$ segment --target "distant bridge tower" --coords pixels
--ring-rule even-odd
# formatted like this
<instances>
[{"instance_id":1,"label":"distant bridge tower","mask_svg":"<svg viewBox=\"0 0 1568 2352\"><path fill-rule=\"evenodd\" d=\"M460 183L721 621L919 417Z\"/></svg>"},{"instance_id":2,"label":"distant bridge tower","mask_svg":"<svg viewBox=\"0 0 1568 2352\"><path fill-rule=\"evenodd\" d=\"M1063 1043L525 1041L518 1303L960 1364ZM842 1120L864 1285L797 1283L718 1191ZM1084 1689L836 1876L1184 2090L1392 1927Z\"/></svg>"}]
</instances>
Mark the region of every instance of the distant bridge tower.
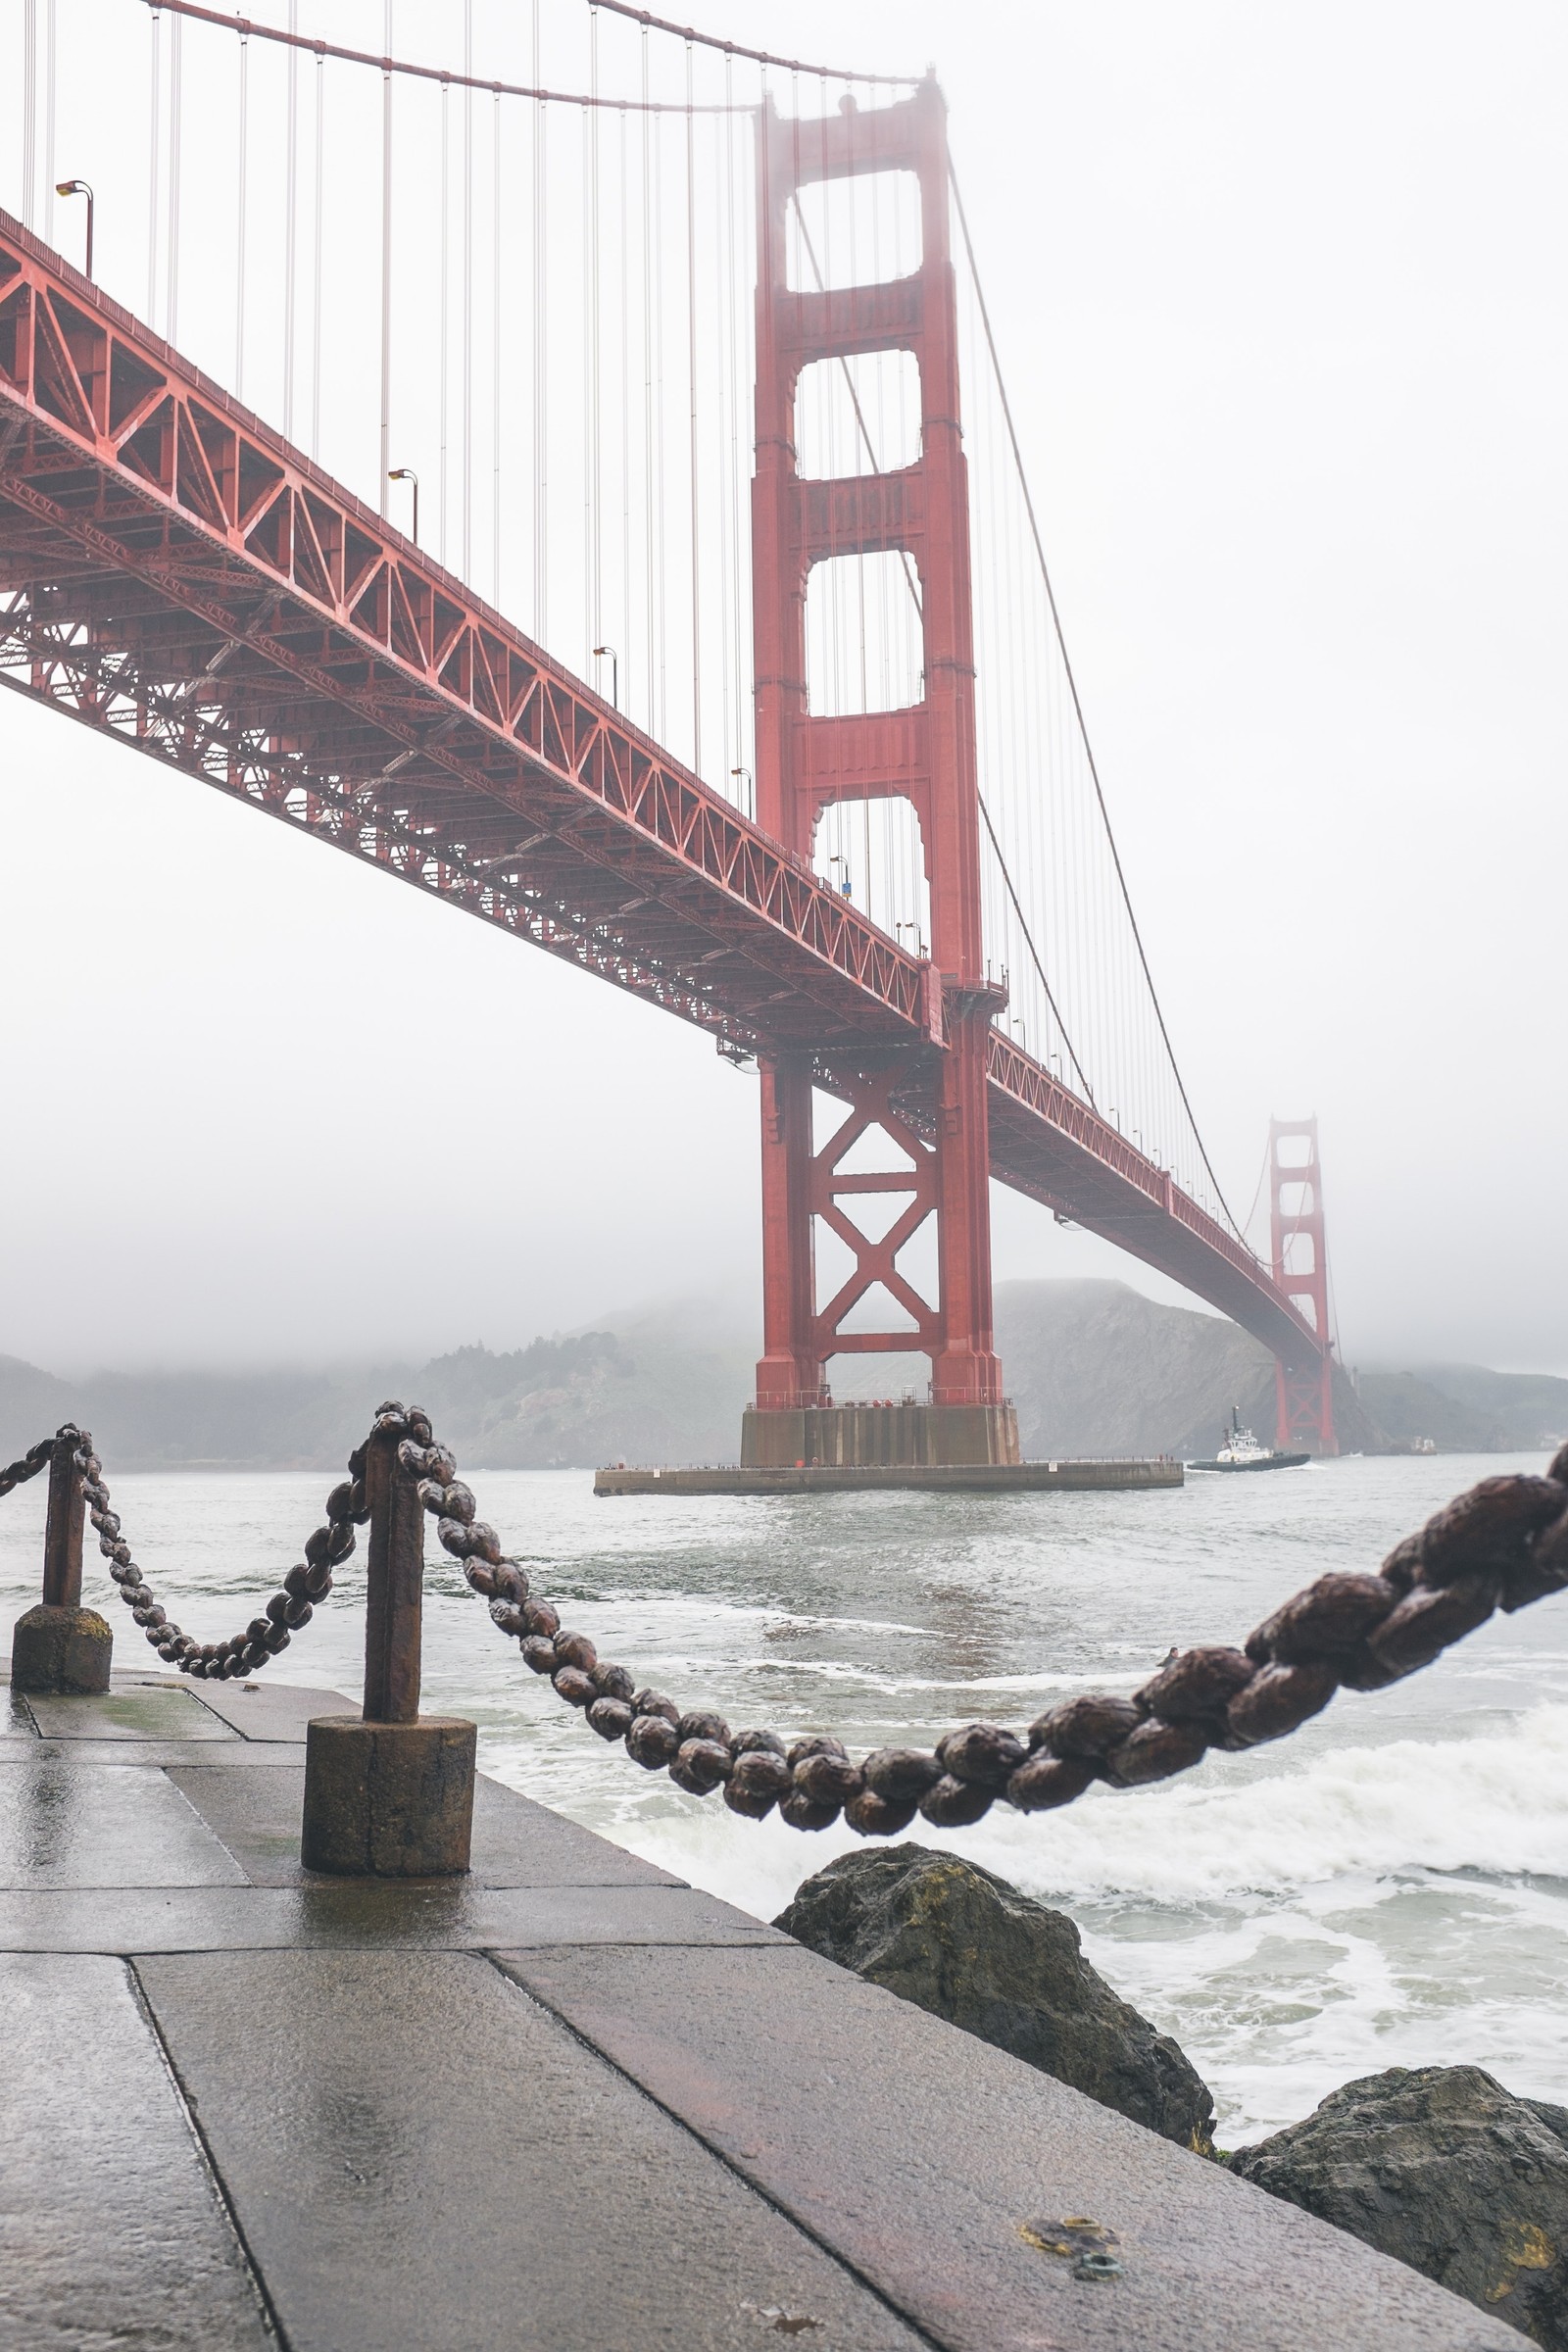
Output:
<instances>
[{"instance_id":1,"label":"distant bridge tower","mask_svg":"<svg viewBox=\"0 0 1568 2352\"><path fill-rule=\"evenodd\" d=\"M918 817L931 908L931 1047L892 1056L796 1054L761 1064L764 1348L744 1444L751 1460L848 1459L866 1434L864 1415L801 1422L828 1405L824 1365L837 1352L925 1351L931 1359L931 1407L910 1421L916 1458L959 1462L1016 1459L1016 1432L993 1346L986 1053L990 1018L1004 998L987 984L983 950L967 474L960 434L956 280L951 257L946 102L929 77L909 100L860 114L848 98L837 118L781 120L768 101L760 115L754 586L758 820L768 833L808 858L822 810L832 804L903 796ZM806 585L814 564L873 552L905 555L919 580L923 644L923 698L912 708L841 716L810 713L807 680ZM806 367L874 352L912 353L919 372L921 445L914 463L886 472L804 480L798 471L795 417L798 381ZM922 243L918 270L880 283L791 289L785 258L788 209L811 183L900 171L918 181ZM938 1299L923 1298L896 1263L897 1253L932 1214L937 1227ZM818 1306L812 1225L817 1216L847 1245L855 1266L835 1297ZM851 1105L847 1120L819 1148L813 1134L812 1085L824 1077ZM856 1196L906 1193L908 1203L880 1237L860 1230ZM937 1063L934 1114L920 1134L899 1108L900 1086L929 1081ZM840 1167L857 1143L880 1135L901 1164L883 1170ZM908 1320L897 1329L845 1328L872 1298Z\"/></svg>"},{"instance_id":2,"label":"distant bridge tower","mask_svg":"<svg viewBox=\"0 0 1568 2352\"><path fill-rule=\"evenodd\" d=\"M1328 1282L1317 1123L1316 1116L1300 1121L1270 1120L1271 1256L1274 1279L1323 1341L1321 1351L1294 1362L1277 1358L1277 1445L1327 1456L1338 1452L1333 1417L1333 1347L1329 1324ZM1288 1142L1298 1147L1288 1159L1282 1156L1281 1145Z\"/></svg>"}]
</instances>

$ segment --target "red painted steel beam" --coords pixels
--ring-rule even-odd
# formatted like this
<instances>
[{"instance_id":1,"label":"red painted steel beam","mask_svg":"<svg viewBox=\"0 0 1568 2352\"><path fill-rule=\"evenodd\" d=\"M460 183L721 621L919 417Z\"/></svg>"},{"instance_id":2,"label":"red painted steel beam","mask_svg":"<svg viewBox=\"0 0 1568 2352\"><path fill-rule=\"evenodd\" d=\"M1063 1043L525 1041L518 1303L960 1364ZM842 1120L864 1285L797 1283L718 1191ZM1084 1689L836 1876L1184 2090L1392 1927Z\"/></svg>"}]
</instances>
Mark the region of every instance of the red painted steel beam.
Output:
<instances>
[{"instance_id":1,"label":"red painted steel beam","mask_svg":"<svg viewBox=\"0 0 1568 2352\"><path fill-rule=\"evenodd\" d=\"M26 600L13 617L70 662L116 657L119 698L148 706L137 732L170 738L170 701L188 707L208 737L207 779L232 789L260 758L270 763L270 790L245 776L244 795L284 815L301 800L321 804L310 821L330 838L570 955L741 1046L840 1037L872 1045L930 1033L926 970L787 852L8 217L0 215L0 589ZM495 828L510 812L514 837L496 864ZM619 919L628 900L653 917ZM90 693L77 713L99 720Z\"/></svg>"},{"instance_id":2,"label":"red painted steel beam","mask_svg":"<svg viewBox=\"0 0 1568 2352\"><path fill-rule=\"evenodd\" d=\"M804 1054L821 1084L896 1051L926 1069L908 1113L925 1135L934 1132L945 1015L935 975L526 639L16 222L0 212L0 682L697 1024L733 1048ZM1291 1362L1316 1363L1318 1342L1258 1262L1075 1096L992 1030L987 1044L992 1173L1121 1245L1221 1308Z\"/></svg>"}]
</instances>

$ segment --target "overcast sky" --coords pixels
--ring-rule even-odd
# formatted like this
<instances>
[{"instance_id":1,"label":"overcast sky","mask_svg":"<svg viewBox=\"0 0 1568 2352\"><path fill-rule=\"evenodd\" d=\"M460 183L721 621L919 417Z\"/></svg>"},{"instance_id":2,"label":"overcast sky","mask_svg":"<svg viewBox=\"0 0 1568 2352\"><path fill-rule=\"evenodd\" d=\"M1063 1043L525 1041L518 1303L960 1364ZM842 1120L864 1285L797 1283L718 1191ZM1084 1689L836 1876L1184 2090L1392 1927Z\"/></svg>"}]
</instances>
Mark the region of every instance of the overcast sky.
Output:
<instances>
[{"instance_id":1,"label":"overcast sky","mask_svg":"<svg viewBox=\"0 0 1568 2352\"><path fill-rule=\"evenodd\" d=\"M725 0L725 30L858 66L937 67L1068 634L1147 942L1210 1153L1235 1203L1251 1199L1271 1112L1320 1114L1333 1276L1345 1354L1365 1363L1452 1357L1568 1372L1568 1284L1560 1226L1568 1112L1563 1036L1568 416L1568 19L1558 5L1328 0L1308 12L1197 0L1031 0L1031 5ZM692 1031L12 696L0 697L0 949L11 1117L0 1176L0 1349L60 1369L105 1362L312 1360L528 1338L685 1288L757 1296L757 1088ZM997 1201L998 1276L1143 1272L1024 1202Z\"/></svg>"}]
</instances>

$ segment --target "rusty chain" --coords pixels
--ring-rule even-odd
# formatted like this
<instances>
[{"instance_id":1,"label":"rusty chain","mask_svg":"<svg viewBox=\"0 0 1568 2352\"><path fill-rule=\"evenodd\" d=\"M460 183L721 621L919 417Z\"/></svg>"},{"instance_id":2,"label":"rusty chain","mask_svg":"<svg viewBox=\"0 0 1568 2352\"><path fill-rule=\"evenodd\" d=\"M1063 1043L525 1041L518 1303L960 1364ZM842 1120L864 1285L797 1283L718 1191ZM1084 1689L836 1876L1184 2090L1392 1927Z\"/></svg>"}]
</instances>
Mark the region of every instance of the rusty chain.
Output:
<instances>
[{"instance_id":1,"label":"rusty chain","mask_svg":"<svg viewBox=\"0 0 1568 2352\"><path fill-rule=\"evenodd\" d=\"M0 1470L0 1498L43 1470L52 1459L56 1441L52 1438L38 1442L21 1457Z\"/></svg>"},{"instance_id":2,"label":"rusty chain","mask_svg":"<svg viewBox=\"0 0 1568 2352\"><path fill-rule=\"evenodd\" d=\"M769 1730L733 1731L718 1713L681 1708L599 1655L587 1636L563 1631L556 1607L532 1596L528 1574L506 1554L445 1448L407 1438L398 1450L439 1531L502 1633L519 1640L523 1659L607 1740L621 1739L635 1761L699 1796L722 1788L725 1804L750 1819L774 1810L796 1830L825 1829L841 1816L861 1836L898 1836L918 1813L938 1828L976 1823L999 1798L1027 1813L1070 1803L1098 1780L1121 1788L1169 1778L1195 1765L1208 1749L1242 1750L1287 1735L1321 1711L1339 1688L1375 1691L1421 1668L1501 1607L1507 1613L1568 1587L1568 1444L1558 1450L1545 1476L1507 1475L1482 1480L1394 1547L1375 1576L1330 1572L1284 1603L1237 1648L1210 1644L1173 1652L1132 1696L1090 1692L1050 1707L1021 1735L992 1722L967 1723L947 1734L933 1750L883 1746L856 1764L838 1739L813 1735L789 1743Z\"/></svg>"},{"instance_id":3,"label":"rusty chain","mask_svg":"<svg viewBox=\"0 0 1568 2352\"><path fill-rule=\"evenodd\" d=\"M310 1619L368 1515L364 1477L369 1440L390 1435L444 1546L527 1663L607 1740L622 1740L633 1760L700 1797L721 1788L730 1810L757 1819L774 1810L796 1830L824 1829L842 1816L861 1836L898 1836L918 1813L938 1828L976 1823L999 1798L1024 1812L1071 1803L1098 1780L1122 1788L1173 1777L1210 1750L1239 1751L1287 1735L1321 1711L1338 1690L1378 1690L1426 1665L1500 1608L1509 1613L1568 1587L1568 1444L1542 1477L1510 1473L1479 1482L1395 1546L1374 1576L1331 1571L1284 1603L1237 1647L1206 1645L1174 1651L1132 1696L1090 1692L1052 1706L1021 1735L993 1722L969 1722L947 1734L933 1750L884 1746L856 1763L840 1740L822 1734L787 1741L769 1730L733 1731L717 1712L686 1709L599 1655L588 1636L563 1630L558 1608L533 1593L529 1575L505 1549L422 1411L387 1401L326 1502L327 1516L260 1616L227 1642L199 1644L166 1615L130 1554L88 1435L69 1425L0 1473L0 1495L46 1466L59 1443L70 1442L109 1571L146 1637L166 1661L195 1678L221 1679L257 1671Z\"/></svg>"},{"instance_id":4,"label":"rusty chain","mask_svg":"<svg viewBox=\"0 0 1568 2352\"><path fill-rule=\"evenodd\" d=\"M355 1548L355 1527L368 1517L362 1478L353 1471L326 1498L326 1523L307 1539L304 1560L294 1566L244 1632L216 1643L202 1643L186 1633L164 1611L125 1544L89 1434L67 1427L49 1445L72 1442L90 1518L110 1574L149 1643L168 1664L196 1679L230 1679L256 1671L288 1645L292 1633L311 1621L315 1606L332 1591L332 1572Z\"/></svg>"}]
</instances>

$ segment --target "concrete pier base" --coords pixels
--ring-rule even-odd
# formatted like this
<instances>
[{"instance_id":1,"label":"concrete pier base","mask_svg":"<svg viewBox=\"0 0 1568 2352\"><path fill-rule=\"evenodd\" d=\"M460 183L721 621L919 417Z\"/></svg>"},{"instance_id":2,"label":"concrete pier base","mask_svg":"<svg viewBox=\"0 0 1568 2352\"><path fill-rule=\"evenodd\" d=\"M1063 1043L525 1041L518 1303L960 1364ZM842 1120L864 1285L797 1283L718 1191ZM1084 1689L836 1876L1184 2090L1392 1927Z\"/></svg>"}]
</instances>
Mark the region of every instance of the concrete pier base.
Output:
<instances>
[{"instance_id":1,"label":"concrete pier base","mask_svg":"<svg viewBox=\"0 0 1568 2352\"><path fill-rule=\"evenodd\" d=\"M458 1875L468 1871L476 1759L476 1726L462 1719L428 1717L405 1724L387 1724L342 1715L315 1719L308 1725L301 1856L305 1868L344 1877L407 1878Z\"/></svg>"},{"instance_id":2,"label":"concrete pier base","mask_svg":"<svg viewBox=\"0 0 1568 2352\"><path fill-rule=\"evenodd\" d=\"M1183 1486L1183 1465L1169 1456L1116 1460L921 1465L886 1464L823 1467L662 1468L602 1468L596 1472L594 1491L597 1496L661 1495L774 1495L897 1491L1002 1494L1031 1492L1113 1492Z\"/></svg>"},{"instance_id":3,"label":"concrete pier base","mask_svg":"<svg viewBox=\"0 0 1568 2352\"><path fill-rule=\"evenodd\" d=\"M89 1694L106 1692L110 1688L113 1642L112 1630L104 1618L90 1608L38 1604L24 1613L15 1624L12 1649L11 1684L19 1691Z\"/></svg>"},{"instance_id":4,"label":"concrete pier base","mask_svg":"<svg viewBox=\"0 0 1568 2352\"><path fill-rule=\"evenodd\" d=\"M743 1412L741 1455L742 1467L987 1466L1018 1464L1020 1455L1016 1411L1012 1404L931 1405L910 1401L894 1404L856 1403L796 1409L749 1406Z\"/></svg>"}]
</instances>

